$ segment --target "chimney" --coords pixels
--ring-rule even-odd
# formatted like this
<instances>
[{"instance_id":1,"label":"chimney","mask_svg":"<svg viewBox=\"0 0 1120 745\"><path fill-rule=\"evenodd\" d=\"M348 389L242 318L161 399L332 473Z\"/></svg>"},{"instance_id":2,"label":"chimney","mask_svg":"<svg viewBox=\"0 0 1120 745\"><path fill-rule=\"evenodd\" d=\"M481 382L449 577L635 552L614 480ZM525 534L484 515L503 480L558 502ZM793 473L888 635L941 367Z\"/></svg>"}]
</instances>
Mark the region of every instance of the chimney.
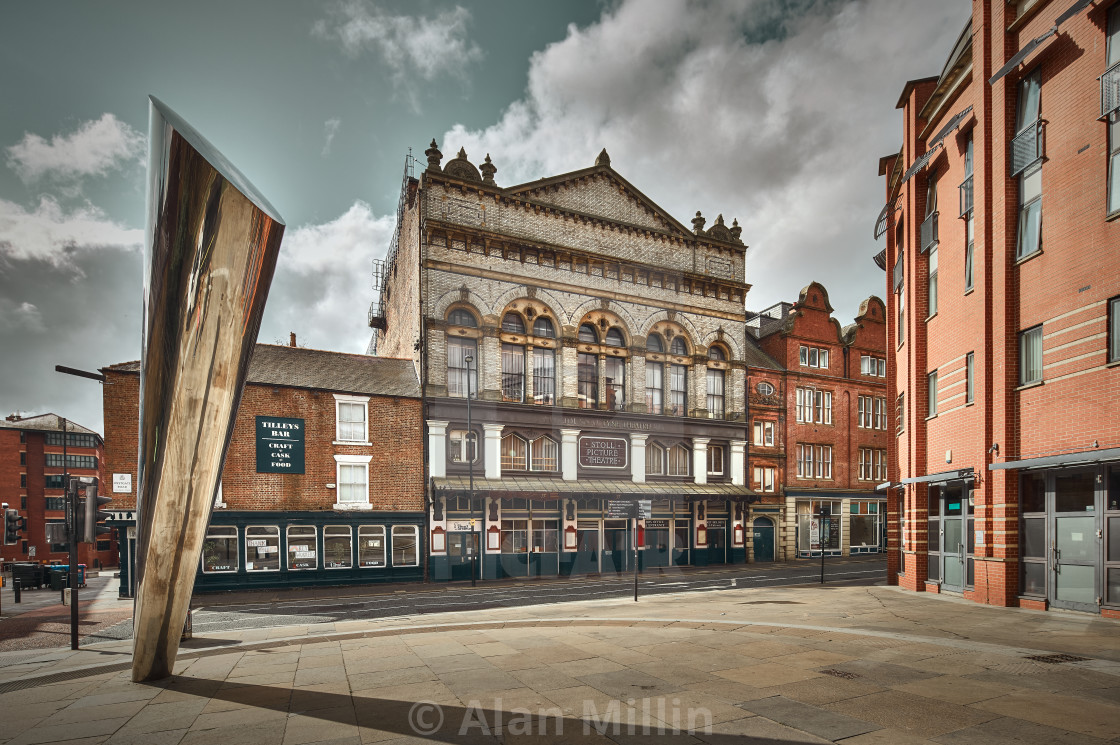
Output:
<instances>
[{"instance_id":1,"label":"chimney","mask_svg":"<svg viewBox=\"0 0 1120 745\"><path fill-rule=\"evenodd\" d=\"M6 421L13 422L19 422L22 418L18 411L11 414L6 417Z\"/></svg>"},{"instance_id":2,"label":"chimney","mask_svg":"<svg viewBox=\"0 0 1120 745\"><path fill-rule=\"evenodd\" d=\"M297 346L296 341L296 336L295 332L290 332L290 341L289 346L293 348Z\"/></svg>"}]
</instances>

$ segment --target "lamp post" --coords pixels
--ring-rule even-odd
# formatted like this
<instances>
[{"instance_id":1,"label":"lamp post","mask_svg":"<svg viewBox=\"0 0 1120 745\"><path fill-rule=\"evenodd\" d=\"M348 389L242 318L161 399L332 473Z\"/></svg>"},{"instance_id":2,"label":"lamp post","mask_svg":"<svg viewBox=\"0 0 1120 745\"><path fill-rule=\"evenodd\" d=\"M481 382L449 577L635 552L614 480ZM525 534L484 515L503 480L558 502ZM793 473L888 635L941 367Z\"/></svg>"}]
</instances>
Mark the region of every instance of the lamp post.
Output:
<instances>
[{"instance_id":1,"label":"lamp post","mask_svg":"<svg viewBox=\"0 0 1120 745\"><path fill-rule=\"evenodd\" d=\"M467 366L467 450L469 481L468 490L468 503L472 519L474 515L473 494L474 490L473 481L474 461L477 450L475 446L471 412L471 400L472 396L471 381L471 364L474 360L472 355L468 354L464 357L464 361ZM473 588L477 585L478 567L478 552L480 548L480 542L477 538L477 533L472 525L471 535L472 549L472 573L471 580Z\"/></svg>"}]
</instances>

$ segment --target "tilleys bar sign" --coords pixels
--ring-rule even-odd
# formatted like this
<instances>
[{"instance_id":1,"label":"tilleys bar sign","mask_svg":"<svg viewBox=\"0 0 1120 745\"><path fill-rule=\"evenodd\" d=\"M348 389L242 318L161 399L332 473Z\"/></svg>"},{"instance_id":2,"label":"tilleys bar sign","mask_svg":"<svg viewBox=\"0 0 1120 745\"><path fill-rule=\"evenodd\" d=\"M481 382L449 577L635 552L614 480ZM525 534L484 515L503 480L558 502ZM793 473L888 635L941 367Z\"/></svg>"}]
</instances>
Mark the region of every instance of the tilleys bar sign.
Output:
<instances>
[{"instance_id":1,"label":"tilleys bar sign","mask_svg":"<svg viewBox=\"0 0 1120 745\"><path fill-rule=\"evenodd\" d=\"M256 416L256 472L263 473L305 474L305 420L296 418Z\"/></svg>"}]
</instances>

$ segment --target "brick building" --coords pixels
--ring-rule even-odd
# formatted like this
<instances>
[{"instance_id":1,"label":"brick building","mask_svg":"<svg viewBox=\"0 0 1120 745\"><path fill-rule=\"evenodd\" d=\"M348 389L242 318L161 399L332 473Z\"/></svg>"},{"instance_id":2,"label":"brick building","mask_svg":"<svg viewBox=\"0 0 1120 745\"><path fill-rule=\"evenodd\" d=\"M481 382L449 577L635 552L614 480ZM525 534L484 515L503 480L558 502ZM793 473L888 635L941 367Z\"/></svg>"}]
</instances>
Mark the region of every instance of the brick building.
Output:
<instances>
[{"instance_id":1,"label":"brick building","mask_svg":"<svg viewBox=\"0 0 1120 745\"><path fill-rule=\"evenodd\" d=\"M877 260L888 272L889 390L897 418L891 449L889 581L915 591L954 592L981 603L1120 615L1120 270L1117 265L1120 206L1120 3L974 0L972 14L939 75L906 83L897 105L903 112L903 149L879 162L888 200L874 230L887 244Z\"/></svg>"},{"instance_id":2,"label":"brick building","mask_svg":"<svg viewBox=\"0 0 1120 745\"><path fill-rule=\"evenodd\" d=\"M56 414L50 413L25 418L13 413L0 423L0 500L26 518L27 527L19 544L0 546L3 562L20 561L67 563L69 544L47 544L45 526L49 523L65 523L65 474L97 478L103 492L106 487L102 478L103 441L99 434L73 422L66 422ZM78 558L90 568L117 565L116 543L110 539L98 541L96 545L80 543Z\"/></svg>"},{"instance_id":3,"label":"brick building","mask_svg":"<svg viewBox=\"0 0 1120 745\"><path fill-rule=\"evenodd\" d=\"M747 313L748 345L756 350L748 355L747 386L752 435L750 446L751 488L764 495L757 512L772 507L781 521L777 549L780 558L826 554L845 555L885 550L885 496L876 492L876 486L887 480L886 320L884 302L873 296L863 302L853 324L843 327L833 316L826 289L815 281L802 290L796 303L783 302L758 313ZM824 513L829 519L819 521L819 542L811 541L811 520ZM755 522L755 541L761 535Z\"/></svg>"},{"instance_id":4,"label":"brick building","mask_svg":"<svg viewBox=\"0 0 1120 745\"><path fill-rule=\"evenodd\" d=\"M630 568L634 537L627 522L607 515L608 499L651 499L654 511L637 536L643 566L745 562L748 548L745 534L750 498L745 476L746 404L744 397L744 246L737 223L727 227L721 215L708 230L699 212L688 230L617 173L604 150L592 167L511 187L497 186L490 157L477 169L462 151L447 163L433 141L425 172L414 178L407 165L398 210L398 228L385 263L374 267L381 292L370 310L371 351L415 359L424 390L428 474L431 479L431 565L433 578L569 575ZM481 546L480 570L475 570L475 545Z\"/></svg>"},{"instance_id":5,"label":"brick building","mask_svg":"<svg viewBox=\"0 0 1120 745\"><path fill-rule=\"evenodd\" d=\"M233 430L196 581L196 591L420 580L423 576L424 528L421 409L418 383L412 361L258 344L253 355ZM121 543L121 596L134 593L137 442L140 362L130 362L103 368L106 438L104 470L114 487L115 526L127 537Z\"/></svg>"}]
</instances>

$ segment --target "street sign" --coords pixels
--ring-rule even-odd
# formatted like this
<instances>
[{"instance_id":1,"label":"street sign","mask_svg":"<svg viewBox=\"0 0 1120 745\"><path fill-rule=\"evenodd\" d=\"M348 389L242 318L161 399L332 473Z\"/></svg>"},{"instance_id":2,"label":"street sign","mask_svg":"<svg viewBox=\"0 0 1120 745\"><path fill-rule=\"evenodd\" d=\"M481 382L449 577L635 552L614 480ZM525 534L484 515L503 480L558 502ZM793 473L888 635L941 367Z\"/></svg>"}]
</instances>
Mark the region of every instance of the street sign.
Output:
<instances>
[{"instance_id":1,"label":"street sign","mask_svg":"<svg viewBox=\"0 0 1120 745\"><path fill-rule=\"evenodd\" d=\"M648 519L652 517L652 500L645 499L647 500L638 500L637 504L638 506L638 519Z\"/></svg>"},{"instance_id":2,"label":"street sign","mask_svg":"<svg viewBox=\"0 0 1120 745\"><path fill-rule=\"evenodd\" d=\"M612 499L607 501L607 506L606 517L612 519L632 518L635 516L636 502L628 500L618 500Z\"/></svg>"}]
</instances>

